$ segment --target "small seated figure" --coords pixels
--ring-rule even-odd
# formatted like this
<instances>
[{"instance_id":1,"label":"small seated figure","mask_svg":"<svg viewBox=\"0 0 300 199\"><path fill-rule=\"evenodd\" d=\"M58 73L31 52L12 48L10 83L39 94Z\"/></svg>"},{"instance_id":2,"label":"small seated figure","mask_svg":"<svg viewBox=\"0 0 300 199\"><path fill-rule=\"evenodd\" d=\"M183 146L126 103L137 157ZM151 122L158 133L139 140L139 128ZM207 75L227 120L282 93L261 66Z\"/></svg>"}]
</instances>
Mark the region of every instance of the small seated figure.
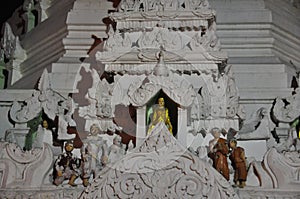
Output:
<instances>
[{"instance_id":1,"label":"small seated figure","mask_svg":"<svg viewBox=\"0 0 300 199\"><path fill-rule=\"evenodd\" d=\"M172 129L173 131L172 123L171 125L169 114L168 108L165 107L165 103L164 98L159 98L158 100L158 104L156 104L153 108L153 114L151 122L149 126L148 133L149 134L154 127L160 122L164 122L171 134L173 134Z\"/></svg>"},{"instance_id":2,"label":"small seated figure","mask_svg":"<svg viewBox=\"0 0 300 199\"><path fill-rule=\"evenodd\" d=\"M75 181L78 177L80 174L80 169L79 171L80 165L80 159L75 156L72 152L74 148L73 143L72 141L67 141L65 145L65 151L63 154L59 155L54 164L54 170L53 174L54 179L53 184L58 185L62 184L64 180L69 180L68 184L72 186L76 186Z\"/></svg>"},{"instance_id":3,"label":"small seated figure","mask_svg":"<svg viewBox=\"0 0 300 199\"><path fill-rule=\"evenodd\" d=\"M229 144L231 151L230 155L229 157L232 163L232 165L235 171L234 176L234 184L241 188L245 187L246 183L247 173L246 159L244 149L241 147L237 147L237 143L236 139L231 139L233 140L230 140Z\"/></svg>"},{"instance_id":4,"label":"small seated figure","mask_svg":"<svg viewBox=\"0 0 300 199\"><path fill-rule=\"evenodd\" d=\"M113 140L113 143L108 149L105 153L104 157L102 159L106 166L106 164L115 162L121 159L126 153L125 149L126 145L122 144L122 139L120 135L116 135Z\"/></svg>"},{"instance_id":5,"label":"small seated figure","mask_svg":"<svg viewBox=\"0 0 300 199\"><path fill-rule=\"evenodd\" d=\"M93 124L90 128L90 133L87 137L87 138L83 140L83 144L81 148L82 165L82 172L83 184L85 187L89 185L89 180L92 174L94 178L95 178L99 171L103 168L102 157L104 154L103 150L104 151L107 147L106 140L102 140L104 139L98 135L100 133L100 129L97 125Z\"/></svg>"},{"instance_id":6,"label":"small seated figure","mask_svg":"<svg viewBox=\"0 0 300 199\"><path fill-rule=\"evenodd\" d=\"M229 169L228 165L227 156L229 152L229 148L226 139L220 137L221 133L220 129L218 128L213 128L211 131L212 136L213 134L214 139L212 139L209 143L209 147L208 156L212 159L213 163L213 167L220 173L224 176L226 180L229 180Z\"/></svg>"}]
</instances>

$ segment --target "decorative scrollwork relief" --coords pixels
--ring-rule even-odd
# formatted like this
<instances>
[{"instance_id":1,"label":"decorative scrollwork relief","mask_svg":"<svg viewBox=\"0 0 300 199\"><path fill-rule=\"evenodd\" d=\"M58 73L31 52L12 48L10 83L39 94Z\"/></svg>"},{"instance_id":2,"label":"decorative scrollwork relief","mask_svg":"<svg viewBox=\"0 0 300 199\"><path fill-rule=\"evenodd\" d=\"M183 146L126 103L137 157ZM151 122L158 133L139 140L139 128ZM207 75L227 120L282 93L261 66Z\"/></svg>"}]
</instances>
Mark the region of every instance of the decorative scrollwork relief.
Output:
<instances>
[{"instance_id":1,"label":"decorative scrollwork relief","mask_svg":"<svg viewBox=\"0 0 300 199\"><path fill-rule=\"evenodd\" d=\"M276 120L280 122L287 123L293 122L296 118L300 116L300 89L298 88L297 87L295 94L289 96L285 98L277 98L275 99L275 103L273 107L273 114Z\"/></svg>"},{"instance_id":2,"label":"decorative scrollwork relief","mask_svg":"<svg viewBox=\"0 0 300 199\"><path fill-rule=\"evenodd\" d=\"M113 121L115 107L112 104L112 95L114 84L109 84L106 79L100 80L100 77L98 73L94 68L91 71L93 83L91 88L89 88L86 96L85 97L89 103L87 106L83 106L79 107L79 116L87 120L86 128L89 129L89 125L93 123L97 123L102 131L109 131L114 132L117 130L121 130L121 128L116 125Z\"/></svg>"},{"instance_id":3,"label":"decorative scrollwork relief","mask_svg":"<svg viewBox=\"0 0 300 199\"><path fill-rule=\"evenodd\" d=\"M30 151L23 151L17 144L13 143L10 143L6 145L6 149L7 153L11 159L18 163L27 164L32 162L38 159L41 154L42 154L42 150L37 148Z\"/></svg>"},{"instance_id":4,"label":"decorative scrollwork relief","mask_svg":"<svg viewBox=\"0 0 300 199\"><path fill-rule=\"evenodd\" d=\"M104 48L105 51L123 51L130 50L131 48L131 41L127 34L122 34L114 31L111 24L110 24L108 34L108 39L105 41Z\"/></svg>"},{"instance_id":5,"label":"decorative scrollwork relief","mask_svg":"<svg viewBox=\"0 0 300 199\"><path fill-rule=\"evenodd\" d=\"M263 163L267 174L269 174L272 179L273 185L273 187L278 188L298 189L300 182L299 174L300 168L300 163L299 152L293 151L295 152L290 152L280 153L274 148L270 148L266 153L264 157Z\"/></svg>"},{"instance_id":6,"label":"decorative scrollwork relief","mask_svg":"<svg viewBox=\"0 0 300 199\"><path fill-rule=\"evenodd\" d=\"M166 50L174 51L179 50L184 48L184 43L183 43L181 34L175 31L171 31L165 28L159 27L155 27L152 31L148 31L144 30L141 35L138 39L137 42L139 46L139 48L155 48L159 49L162 45Z\"/></svg>"},{"instance_id":7,"label":"decorative scrollwork relief","mask_svg":"<svg viewBox=\"0 0 300 199\"><path fill-rule=\"evenodd\" d=\"M38 91L34 91L31 97L25 100L24 103L20 103L16 101L14 101L12 105L9 113L12 120L19 123L24 123L38 116L38 115L42 109L40 99L39 101L40 92Z\"/></svg>"},{"instance_id":8,"label":"decorative scrollwork relief","mask_svg":"<svg viewBox=\"0 0 300 199\"><path fill-rule=\"evenodd\" d=\"M143 198L147 197L154 198L191 198L195 197L220 198L239 198L229 183L207 163L192 154L187 150L182 148L175 138L169 132L165 124L159 123L153 130L151 134L146 139L142 145L135 149L130 153L110 167L106 167L96 178L88 188L82 193L81 198L97 197L104 198L111 198L115 197L124 198Z\"/></svg>"},{"instance_id":9,"label":"decorative scrollwork relief","mask_svg":"<svg viewBox=\"0 0 300 199\"><path fill-rule=\"evenodd\" d=\"M202 49L206 49L208 51L219 51L221 45L219 40L216 34L216 22L213 22L208 29L209 30L202 30L202 32L197 32L192 38L190 42L190 46L192 50L198 50L205 51Z\"/></svg>"},{"instance_id":10,"label":"decorative scrollwork relief","mask_svg":"<svg viewBox=\"0 0 300 199\"><path fill-rule=\"evenodd\" d=\"M66 116L70 116L74 112L74 108L75 104L73 102L71 98L66 99L61 95L50 88L50 82L47 70L44 70L41 79L39 83L39 90L33 91L32 96L23 102L16 102L18 101L13 102L12 106L9 113L12 120L18 123L24 123L34 118L43 110L47 115L50 119L54 120L56 115L60 112L66 112L67 110Z\"/></svg>"},{"instance_id":11,"label":"decorative scrollwork relief","mask_svg":"<svg viewBox=\"0 0 300 199\"><path fill-rule=\"evenodd\" d=\"M187 11L194 10L201 10L206 9L210 7L208 0L178 0L136 0L138 1L132 0L124 0L122 1L121 1L118 7L118 11L121 12L134 12L141 11L145 12L158 11L174 11L179 9L182 10L189 10Z\"/></svg>"},{"instance_id":12,"label":"decorative scrollwork relief","mask_svg":"<svg viewBox=\"0 0 300 199\"><path fill-rule=\"evenodd\" d=\"M215 78L214 76L203 76L204 80L206 83L199 89L196 100L194 102L192 108L192 118L197 120L204 119L209 117L216 118L233 118L237 116L243 119L244 117L243 107L239 103L239 99L237 86L236 86L234 77L231 70L231 66L227 66L225 72Z\"/></svg>"}]
</instances>

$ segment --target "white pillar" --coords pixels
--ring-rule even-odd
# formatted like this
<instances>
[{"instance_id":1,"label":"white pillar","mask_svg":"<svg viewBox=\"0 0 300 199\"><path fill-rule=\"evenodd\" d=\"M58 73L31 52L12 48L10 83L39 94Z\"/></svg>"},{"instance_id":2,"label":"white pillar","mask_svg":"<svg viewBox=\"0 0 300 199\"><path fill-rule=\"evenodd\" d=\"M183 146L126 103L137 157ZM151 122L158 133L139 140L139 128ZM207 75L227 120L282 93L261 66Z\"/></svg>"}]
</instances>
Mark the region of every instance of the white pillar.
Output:
<instances>
[{"instance_id":1,"label":"white pillar","mask_svg":"<svg viewBox=\"0 0 300 199\"><path fill-rule=\"evenodd\" d=\"M137 108L137 121L136 138L136 146L139 146L145 138L146 136L146 106Z\"/></svg>"},{"instance_id":2,"label":"white pillar","mask_svg":"<svg viewBox=\"0 0 300 199\"><path fill-rule=\"evenodd\" d=\"M178 115L177 136L178 141L185 147L187 146L187 110L182 108L178 107Z\"/></svg>"}]
</instances>

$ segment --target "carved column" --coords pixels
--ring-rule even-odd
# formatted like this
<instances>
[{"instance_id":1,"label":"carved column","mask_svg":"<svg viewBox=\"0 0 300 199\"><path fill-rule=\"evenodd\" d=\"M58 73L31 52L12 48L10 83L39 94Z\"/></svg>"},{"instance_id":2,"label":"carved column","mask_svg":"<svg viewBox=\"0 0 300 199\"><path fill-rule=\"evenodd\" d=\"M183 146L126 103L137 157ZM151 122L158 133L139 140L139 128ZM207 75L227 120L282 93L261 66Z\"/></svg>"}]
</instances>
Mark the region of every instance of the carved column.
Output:
<instances>
[{"instance_id":1,"label":"carved column","mask_svg":"<svg viewBox=\"0 0 300 199\"><path fill-rule=\"evenodd\" d=\"M182 108L178 107L178 125L177 138L180 143L185 147L187 146L187 109Z\"/></svg>"},{"instance_id":2,"label":"carved column","mask_svg":"<svg viewBox=\"0 0 300 199\"><path fill-rule=\"evenodd\" d=\"M136 146L139 146L145 138L146 136L146 122L145 118L146 112L146 107L145 106L137 108L137 120L136 137Z\"/></svg>"}]
</instances>

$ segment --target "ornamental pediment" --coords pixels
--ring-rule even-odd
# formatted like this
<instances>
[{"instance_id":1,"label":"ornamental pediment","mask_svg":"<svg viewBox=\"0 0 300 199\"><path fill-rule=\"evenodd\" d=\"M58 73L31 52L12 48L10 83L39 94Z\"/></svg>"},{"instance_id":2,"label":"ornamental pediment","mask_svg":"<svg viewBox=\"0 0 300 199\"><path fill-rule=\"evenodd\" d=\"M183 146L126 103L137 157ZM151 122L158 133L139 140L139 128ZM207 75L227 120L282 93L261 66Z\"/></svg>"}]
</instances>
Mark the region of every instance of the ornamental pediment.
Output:
<instances>
[{"instance_id":1,"label":"ornamental pediment","mask_svg":"<svg viewBox=\"0 0 300 199\"><path fill-rule=\"evenodd\" d=\"M239 198L229 183L207 163L201 160L182 147L180 143L173 137L163 123L159 123L154 128L149 136L145 139L143 143L114 164L108 166L99 174L93 182L92 186L88 187L83 193L80 198L136 198L171 198Z\"/></svg>"},{"instance_id":2,"label":"ornamental pediment","mask_svg":"<svg viewBox=\"0 0 300 199\"><path fill-rule=\"evenodd\" d=\"M127 93L129 97L129 102L135 106L144 106L154 96L161 90L167 95L175 102L183 107L187 107L191 105L193 101L196 96L196 94L191 83L181 76L172 73L167 76L162 76L150 75L147 77L131 84L129 88Z\"/></svg>"}]
</instances>

